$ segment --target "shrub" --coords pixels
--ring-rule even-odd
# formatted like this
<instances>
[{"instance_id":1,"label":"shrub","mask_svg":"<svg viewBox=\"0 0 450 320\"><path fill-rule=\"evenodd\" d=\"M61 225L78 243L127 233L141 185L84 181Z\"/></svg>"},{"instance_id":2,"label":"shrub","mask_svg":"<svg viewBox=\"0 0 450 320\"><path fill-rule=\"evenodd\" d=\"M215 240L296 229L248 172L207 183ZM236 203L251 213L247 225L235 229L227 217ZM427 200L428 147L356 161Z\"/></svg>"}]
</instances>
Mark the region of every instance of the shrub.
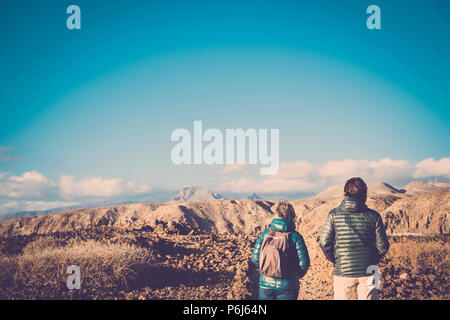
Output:
<instances>
[{"instance_id":1,"label":"shrub","mask_svg":"<svg viewBox=\"0 0 450 320\"><path fill-rule=\"evenodd\" d=\"M57 291L67 291L66 282L69 275L65 273L69 265L79 265L81 272L81 288L90 290L114 288L127 288L130 281L140 280L139 270L143 270L142 265L150 265L151 257L146 249L123 243L106 244L93 240L82 241L70 240L63 244L52 238L42 238L30 243L24 248L22 253L14 256L0 256L0 281L2 287L14 285L15 287L50 288Z\"/></svg>"},{"instance_id":2,"label":"shrub","mask_svg":"<svg viewBox=\"0 0 450 320\"><path fill-rule=\"evenodd\" d=\"M448 253L450 252L450 243L438 241L402 241L392 243L391 247L388 252L387 257L397 269L410 270L413 275L427 274L429 273L447 275L450 269L450 257Z\"/></svg>"}]
</instances>

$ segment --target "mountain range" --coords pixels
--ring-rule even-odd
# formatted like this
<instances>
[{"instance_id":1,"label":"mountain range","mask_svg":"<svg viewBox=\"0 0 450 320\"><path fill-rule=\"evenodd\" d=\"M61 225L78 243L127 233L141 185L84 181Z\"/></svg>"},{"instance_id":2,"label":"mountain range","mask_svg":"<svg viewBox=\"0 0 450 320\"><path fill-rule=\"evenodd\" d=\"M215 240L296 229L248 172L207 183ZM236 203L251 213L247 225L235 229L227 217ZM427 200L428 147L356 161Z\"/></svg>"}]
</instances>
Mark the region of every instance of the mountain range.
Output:
<instances>
[{"instance_id":1,"label":"mountain range","mask_svg":"<svg viewBox=\"0 0 450 320\"><path fill-rule=\"evenodd\" d=\"M225 198L221 195L217 193L210 192L210 191L202 187L185 187L177 194L173 197L172 196L172 200L176 201L189 202L187 201L209 200L223 199Z\"/></svg>"},{"instance_id":2,"label":"mountain range","mask_svg":"<svg viewBox=\"0 0 450 320\"><path fill-rule=\"evenodd\" d=\"M248 199L252 200L263 199L255 193L251 195L239 194L228 194L224 195L212 192L203 187L195 186L193 187L183 187L180 191L166 190L157 190L147 194L143 194L125 199L116 199L82 203L70 206L58 207L45 210L25 211L13 212L0 215L0 223L8 219L30 217L50 214L58 212L80 209L90 209L111 206L144 203L142 204L159 203L163 203L171 201L179 201L183 202L203 200L232 199Z\"/></svg>"},{"instance_id":3,"label":"mountain range","mask_svg":"<svg viewBox=\"0 0 450 320\"><path fill-rule=\"evenodd\" d=\"M90 227L107 226L127 229L152 228L161 228L182 234L190 232L212 232L238 234L243 233L248 234L257 232L266 226L274 215L273 209L278 201L272 200L226 200L202 188L184 188L180 193L174 196L174 200L164 203L148 203L124 204L94 208L78 209L34 217L10 219L0 224L0 235L5 236L39 234L68 231ZM435 185L415 182L400 189L395 188L386 183L368 184L368 206L381 213L389 234L414 233L426 233L441 234L449 232L448 214L450 210L450 185L444 184ZM342 186L335 186L311 198L290 201L296 210L298 229L310 237L317 237L321 226L328 212L342 201ZM200 200L190 200L196 198Z\"/></svg>"}]
</instances>

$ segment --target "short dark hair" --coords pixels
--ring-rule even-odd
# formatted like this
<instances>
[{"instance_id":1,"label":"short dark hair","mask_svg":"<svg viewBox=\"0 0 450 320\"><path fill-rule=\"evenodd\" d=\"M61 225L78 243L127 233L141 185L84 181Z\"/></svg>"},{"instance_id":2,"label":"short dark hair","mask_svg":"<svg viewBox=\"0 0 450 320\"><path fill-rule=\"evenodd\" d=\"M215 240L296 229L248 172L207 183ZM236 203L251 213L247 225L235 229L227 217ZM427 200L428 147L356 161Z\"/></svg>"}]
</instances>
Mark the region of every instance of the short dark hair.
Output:
<instances>
[{"instance_id":1,"label":"short dark hair","mask_svg":"<svg viewBox=\"0 0 450 320\"><path fill-rule=\"evenodd\" d=\"M284 218L290 220L294 220L295 218L295 211L292 205L289 203L285 201L281 201L278 205L276 209L276 213L280 218Z\"/></svg>"},{"instance_id":2,"label":"short dark hair","mask_svg":"<svg viewBox=\"0 0 450 320\"><path fill-rule=\"evenodd\" d=\"M357 198L364 202L366 202L367 196L367 186L366 184L361 178L357 177L353 177L346 182L344 189L344 193L345 197L352 197L352 196Z\"/></svg>"}]
</instances>

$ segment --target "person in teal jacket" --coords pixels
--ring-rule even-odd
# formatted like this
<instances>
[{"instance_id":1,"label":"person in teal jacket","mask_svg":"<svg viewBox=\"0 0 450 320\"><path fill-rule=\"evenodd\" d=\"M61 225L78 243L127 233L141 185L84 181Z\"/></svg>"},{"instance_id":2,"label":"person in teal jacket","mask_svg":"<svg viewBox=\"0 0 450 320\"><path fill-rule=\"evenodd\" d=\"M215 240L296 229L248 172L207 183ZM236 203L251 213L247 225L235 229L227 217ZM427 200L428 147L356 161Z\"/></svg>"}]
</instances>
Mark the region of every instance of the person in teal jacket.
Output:
<instances>
[{"instance_id":1,"label":"person in teal jacket","mask_svg":"<svg viewBox=\"0 0 450 320\"><path fill-rule=\"evenodd\" d=\"M283 277L272 277L265 275L260 272L259 287L259 300L297 300L300 288L299 279L305 276L309 268L310 262L308 251L303 238L295 229L295 225L293 221L295 218L295 211L292 205L284 201L280 202L276 210L277 217L272 220L269 228L263 231L258 238L254 247L251 259L255 266L260 269L260 260L261 248L266 238L271 231L287 238L290 243L289 248L289 266L287 266L287 274Z\"/></svg>"}]
</instances>

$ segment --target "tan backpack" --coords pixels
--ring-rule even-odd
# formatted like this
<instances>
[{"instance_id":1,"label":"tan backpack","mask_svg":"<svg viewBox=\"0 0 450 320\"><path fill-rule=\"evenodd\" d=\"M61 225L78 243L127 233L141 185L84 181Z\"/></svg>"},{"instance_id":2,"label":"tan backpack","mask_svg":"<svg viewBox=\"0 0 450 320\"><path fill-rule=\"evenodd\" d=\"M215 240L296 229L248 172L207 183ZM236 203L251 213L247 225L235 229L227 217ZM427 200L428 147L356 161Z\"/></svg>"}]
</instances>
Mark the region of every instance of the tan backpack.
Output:
<instances>
[{"instance_id":1,"label":"tan backpack","mask_svg":"<svg viewBox=\"0 0 450 320\"><path fill-rule=\"evenodd\" d=\"M291 249L291 243L290 238L291 232L281 232L270 229L270 230L263 242L259 259L260 263L260 273L273 278L286 278L290 267L289 252Z\"/></svg>"}]
</instances>

